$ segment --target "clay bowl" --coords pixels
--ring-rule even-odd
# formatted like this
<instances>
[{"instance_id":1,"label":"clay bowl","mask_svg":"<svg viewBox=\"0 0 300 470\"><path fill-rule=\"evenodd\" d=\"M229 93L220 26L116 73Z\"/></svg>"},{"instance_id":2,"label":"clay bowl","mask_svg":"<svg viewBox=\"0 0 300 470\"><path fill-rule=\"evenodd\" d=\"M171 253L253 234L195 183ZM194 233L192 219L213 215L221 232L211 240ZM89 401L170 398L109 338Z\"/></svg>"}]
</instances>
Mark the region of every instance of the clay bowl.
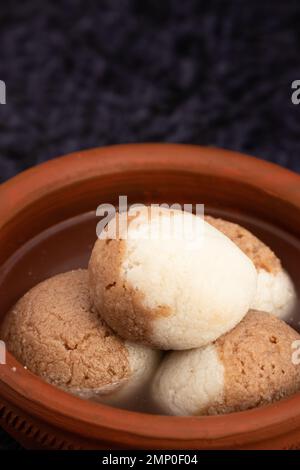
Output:
<instances>
[{"instance_id":1,"label":"clay bowl","mask_svg":"<svg viewBox=\"0 0 300 470\"><path fill-rule=\"evenodd\" d=\"M0 187L0 313L2 317L14 302L27 290L39 281L58 272L86 265L95 236L95 209L102 202L116 203L119 195L128 195L129 202L160 202L205 203L207 211L242 222L269 243L278 252L300 291L300 176L274 165L236 153L212 148L165 144L119 145L118 146L79 152L49 162L22 173ZM212 417L168 417L118 409L82 400L53 387L23 368L11 355L7 353L7 365L0 365L0 425L27 448L166 448L170 449L183 448L300 448L300 394L272 405L244 412Z\"/></svg>"}]
</instances>

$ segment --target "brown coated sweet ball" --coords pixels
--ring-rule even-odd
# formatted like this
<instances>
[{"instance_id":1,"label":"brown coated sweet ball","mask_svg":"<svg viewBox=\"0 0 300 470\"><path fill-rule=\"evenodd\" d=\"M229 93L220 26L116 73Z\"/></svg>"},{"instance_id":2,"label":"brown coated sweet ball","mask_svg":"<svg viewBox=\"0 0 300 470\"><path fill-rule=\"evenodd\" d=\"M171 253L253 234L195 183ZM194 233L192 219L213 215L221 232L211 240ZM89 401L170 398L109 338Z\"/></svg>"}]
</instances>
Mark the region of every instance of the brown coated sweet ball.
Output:
<instances>
[{"instance_id":1,"label":"brown coated sweet ball","mask_svg":"<svg viewBox=\"0 0 300 470\"><path fill-rule=\"evenodd\" d=\"M289 275L282 267L281 261L269 247L249 231L243 227L237 224L218 218L206 216L205 219L208 223L218 229L234 242L253 262L257 271L257 287L256 292L250 308L265 311L271 313L284 320L289 320L293 315L296 304L297 296L295 288Z\"/></svg>"},{"instance_id":2,"label":"brown coated sweet ball","mask_svg":"<svg viewBox=\"0 0 300 470\"><path fill-rule=\"evenodd\" d=\"M173 415L201 415L219 414L240 411L268 404L297 392L300 388L300 365L293 358L294 347L299 344L294 342L300 340L300 335L283 321L268 313L257 311L250 311L242 321L232 330L221 337L215 342L205 347L186 351L170 353L163 361L155 376L152 386L152 398L162 412Z\"/></svg>"},{"instance_id":3,"label":"brown coated sweet ball","mask_svg":"<svg viewBox=\"0 0 300 470\"><path fill-rule=\"evenodd\" d=\"M86 270L76 270L57 275L37 285L21 298L7 315L1 329L1 336L6 343L8 349L24 366L50 383L74 394L87 398L124 396L134 392L147 381L157 364L158 357L156 352L148 348L124 341L116 336L93 309L90 299L88 284L88 274Z\"/></svg>"}]
</instances>

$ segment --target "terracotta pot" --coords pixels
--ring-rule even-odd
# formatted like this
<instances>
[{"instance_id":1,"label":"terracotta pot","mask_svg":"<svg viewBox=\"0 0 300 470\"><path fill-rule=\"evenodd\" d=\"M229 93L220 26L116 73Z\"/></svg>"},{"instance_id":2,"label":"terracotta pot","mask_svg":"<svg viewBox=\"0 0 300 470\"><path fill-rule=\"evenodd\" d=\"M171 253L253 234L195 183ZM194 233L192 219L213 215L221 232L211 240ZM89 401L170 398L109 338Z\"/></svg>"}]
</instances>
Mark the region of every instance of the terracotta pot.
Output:
<instances>
[{"instance_id":1,"label":"terracotta pot","mask_svg":"<svg viewBox=\"0 0 300 470\"><path fill-rule=\"evenodd\" d=\"M291 247L299 249L300 229L300 176L272 164L239 154L219 149L167 144L141 144L116 146L79 152L43 164L21 174L1 186L0 191L0 312L2 316L21 294L38 281L54 273L52 257L40 258L33 277L26 269L26 257L20 248L38 234L63 220L95 209L102 202L116 202L119 194L127 194L130 202L204 202L210 210L231 215L232 219L246 216L261 223L262 231L267 226L286 233L285 242L293 277L299 277L299 261ZM121 410L79 399L51 386L32 374L8 353L7 364L0 366L0 425L24 445L31 448L189 448L300 448L300 394L269 406L244 412L212 417L168 417ZM70 247L63 247L59 256L63 256L64 248L75 257L74 266L86 263L86 259L76 257L75 246L70 240Z\"/></svg>"}]
</instances>

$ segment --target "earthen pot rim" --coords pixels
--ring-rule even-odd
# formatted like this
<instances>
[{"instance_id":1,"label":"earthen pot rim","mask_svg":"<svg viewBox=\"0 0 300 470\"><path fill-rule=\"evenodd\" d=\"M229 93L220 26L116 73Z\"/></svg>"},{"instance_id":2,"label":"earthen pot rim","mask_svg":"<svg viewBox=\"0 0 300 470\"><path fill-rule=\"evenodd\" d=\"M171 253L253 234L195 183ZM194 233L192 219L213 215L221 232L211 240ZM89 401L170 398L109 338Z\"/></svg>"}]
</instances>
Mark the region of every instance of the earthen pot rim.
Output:
<instances>
[{"instance_id":1,"label":"earthen pot rim","mask_svg":"<svg viewBox=\"0 0 300 470\"><path fill-rule=\"evenodd\" d=\"M161 171L165 168L177 172L182 171L182 158L184 155L184 171L208 174L218 174L229 179L241 181L251 186L263 188L265 192L276 196L300 209L300 175L271 163L238 153L227 150L180 144L125 144L76 152L41 164L18 175L0 186L0 229L16 215L22 206L32 203L49 192L84 179L93 178L101 166L101 174L121 173L125 171L151 171L157 168ZM52 423L54 415L61 417L62 428L71 432L75 421L84 427L84 434L94 438L100 428L112 431L110 438L118 442L122 433L130 434L134 436L162 438L175 441L224 440L247 433L247 439L251 442L253 432L256 437L270 428L274 434L280 434L284 428L291 430L297 426L295 418L300 418L300 393L279 402L263 407L228 415L195 417L177 417L153 415L123 410L82 400L53 387L25 369L8 352L6 366L0 366L0 393L17 407L21 398L32 415ZM140 164L136 157L143 154Z\"/></svg>"},{"instance_id":2,"label":"earthen pot rim","mask_svg":"<svg viewBox=\"0 0 300 470\"><path fill-rule=\"evenodd\" d=\"M141 171L170 170L170 164L173 172L183 172L182 157L184 157L184 171L188 173L197 173L200 169L205 174L215 174L233 180L242 181L250 186L259 187L267 193L277 195L296 206L300 201L300 175L290 170L278 165L256 157L225 149L185 144L155 143L136 143L115 145L79 151L55 158L30 168L22 172L0 185L0 196L7 199L5 207L0 206L1 214L4 209L7 215L18 202L33 199L37 192L42 195L64 184L71 184L75 181L93 178L94 172L99 170L99 158L102 164L101 174L122 173L126 171L136 172ZM144 155L139 164L137 155Z\"/></svg>"}]
</instances>

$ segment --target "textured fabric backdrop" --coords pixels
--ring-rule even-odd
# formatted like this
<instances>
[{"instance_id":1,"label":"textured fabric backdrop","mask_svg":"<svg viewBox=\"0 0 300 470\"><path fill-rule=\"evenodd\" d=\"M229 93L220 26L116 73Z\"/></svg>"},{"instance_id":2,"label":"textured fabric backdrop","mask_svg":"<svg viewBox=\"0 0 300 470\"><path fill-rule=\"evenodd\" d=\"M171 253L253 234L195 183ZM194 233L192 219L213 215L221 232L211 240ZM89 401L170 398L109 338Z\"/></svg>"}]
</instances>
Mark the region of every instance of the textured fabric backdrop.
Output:
<instances>
[{"instance_id":1,"label":"textured fabric backdrop","mask_svg":"<svg viewBox=\"0 0 300 470\"><path fill-rule=\"evenodd\" d=\"M300 78L300 1L258 1L234 0L230 1L186 0L119 0L95 1L65 0L54 2L28 0L24 2L12 1L1 3L0 20L0 79L5 81L7 86L7 105L0 105L0 182L30 166L50 158L75 150L115 143L153 141L181 142L219 146L242 151L273 161L300 172L300 106L291 104L291 81ZM10 444L3 437L1 446L6 447Z\"/></svg>"},{"instance_id":2,"label":"textured fabric backdrop","mask_svg":"<svg viewBox=\"0 0 300 470\"><path fill-rule=\"evenodd\" d=\"M23 2L12 1L1 4L0 21L0 78L7 83L7 105L0 105L0 173L2 181L29 166L55 156L79 149L121 142L152 141L184 142L215 145L244 151L271 160L300 171L300 141L299 137L300 107L291 103L291 81L300 78L300 1L219 1L181 0L174 2L166 0L106 1L73 0L56 2L27 1Z\"/></svg>"}]
</instances>

